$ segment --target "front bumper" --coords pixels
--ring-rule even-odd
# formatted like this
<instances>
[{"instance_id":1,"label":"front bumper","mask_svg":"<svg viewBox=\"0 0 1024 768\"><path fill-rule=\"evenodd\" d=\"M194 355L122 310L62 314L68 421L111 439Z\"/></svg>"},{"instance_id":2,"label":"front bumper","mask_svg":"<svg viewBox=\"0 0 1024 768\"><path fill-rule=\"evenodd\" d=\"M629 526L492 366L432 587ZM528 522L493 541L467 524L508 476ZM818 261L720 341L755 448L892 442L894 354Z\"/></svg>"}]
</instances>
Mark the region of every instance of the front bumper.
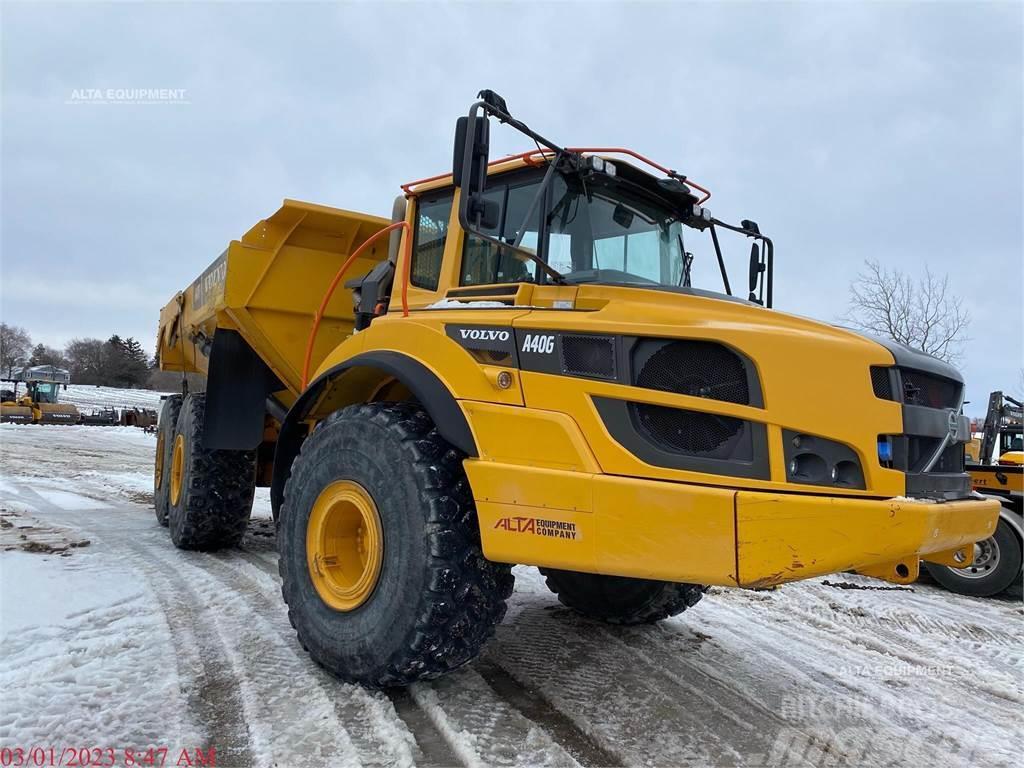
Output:
<instances>
[{"instance_id":1,"label":"front bumper","mask_svg":"<svg viewBox=\"0 0 1024 768\"><path fill-rule=\"evenodd\" d=\"M845 497L798 497L744 492L737 493L737 558L740 586L766 586L839 571L854 570L900 584L916 579L919 559L948 563L953 554L963 547L964 565L968 565L973 549L969 546L994 534L1000 508L998 502L977 498L940 502L906 499L868 500Z\"/></svg>"},{"instance_id":2,"label":"front bumper","mask_svg":"<svg viewBox=\"0 0 1024 768\"><path fill-rule=\"evenodd\" d=\"M975 498L946 502L758 492L541 468L483 460L466 460L465 465L476 501L484 553L491 560L629 577L743 587L765 587L851 569L899 583L915 578L919 559L949 563L955 552L989 536L994 532L1000 508L998 501Z\"/></svg>"}]
</instances>

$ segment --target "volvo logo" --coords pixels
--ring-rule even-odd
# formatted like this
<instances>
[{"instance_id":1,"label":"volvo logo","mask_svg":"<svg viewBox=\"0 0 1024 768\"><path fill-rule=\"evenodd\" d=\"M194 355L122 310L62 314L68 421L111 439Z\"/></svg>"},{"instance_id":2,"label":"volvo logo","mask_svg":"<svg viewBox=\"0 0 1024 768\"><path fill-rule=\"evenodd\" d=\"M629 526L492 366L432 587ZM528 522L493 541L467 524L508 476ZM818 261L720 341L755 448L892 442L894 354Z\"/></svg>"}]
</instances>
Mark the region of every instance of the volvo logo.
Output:
<instances>
[{"instance_id":1,"label":"volvo logo","mask_svg":"<svg viewBox=\"0 0 1024 768\"><path fill-rule=\"evenodd\" d=\"M956 442L959 434L959 416L957 412L950 410L948 413L948 433L950 442Z\"/></svg>"},{"instance_id":2,"label":"volvo logo","mask_svg":"<svg viewBox=\"0 0 1024 768\"><path fill-rule=\"evenodd\" d=\"M458 329L462 339L475 340L508 341L510 337L510 331L497 329L464 329Z\"/></svg>"}]
</instances>

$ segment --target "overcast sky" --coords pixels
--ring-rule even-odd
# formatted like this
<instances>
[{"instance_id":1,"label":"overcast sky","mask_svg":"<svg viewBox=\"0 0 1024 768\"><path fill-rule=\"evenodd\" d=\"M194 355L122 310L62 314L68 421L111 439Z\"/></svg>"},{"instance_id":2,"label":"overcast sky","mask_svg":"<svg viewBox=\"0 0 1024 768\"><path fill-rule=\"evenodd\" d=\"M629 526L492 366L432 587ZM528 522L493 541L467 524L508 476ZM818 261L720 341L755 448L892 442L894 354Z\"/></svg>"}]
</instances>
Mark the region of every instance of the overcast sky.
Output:
<instances>
[{"instance_id":1,"label":"overcast sky","mask_svg":"<svg viewBox=\"0 0 1024 768\"><path fill-rule=\"evenodd\" d=\"M554 4L64 4L2 3L2 320L26 327L34 340L57 346L76 336L134 335L151 348L159 308L245 230L289 197L387 215L400 183L450 168L453 125L482 87L504 94L513 113L565 145L629 145L713 188L713 213L726 220L755 219L776 243L775 307L833 322L843 313L850 283L867 256L916 275L927 264L953 281L973 316L963 368L975 414L991 389L1020 390L1022 365L1022 4ZM95 103L88 89L183 89L177 104ZM526 149L516 133L496 132L491 153Z\"/></svg>"}]
</instances>

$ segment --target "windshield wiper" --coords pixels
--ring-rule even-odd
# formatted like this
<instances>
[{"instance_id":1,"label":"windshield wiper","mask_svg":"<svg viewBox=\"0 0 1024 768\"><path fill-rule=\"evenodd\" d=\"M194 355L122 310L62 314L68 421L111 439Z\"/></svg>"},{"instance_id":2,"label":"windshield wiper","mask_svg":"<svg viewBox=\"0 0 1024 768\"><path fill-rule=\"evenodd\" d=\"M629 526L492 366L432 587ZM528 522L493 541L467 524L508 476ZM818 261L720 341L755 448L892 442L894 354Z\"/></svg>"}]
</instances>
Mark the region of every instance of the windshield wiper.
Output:
<instances>
[{"instance_id":1,"label":"windshield wiper","mask_svg":"<svg viewBox=\"0 0 1024 768\"><path fill-rule=\"evenodd\" d=\"M680 277L680 281L678 285L681 287L692 287L692 277L691 273L694 255L686 251L683 238L680 232L677 232L677 239L679 244L682 262L682 271Z\"/></svg>"},{"instance_id":2,"label":"windshield wiper","mask_svg":"<svg viewBox=\"0 0 1024 768\"><path fill-rule=\"evenodd\" d=\"M566 285L567 281L563 275L551 267L538 255L533 254L520 246L527 230L527 225L535 211L545 195L550 183L554 176L555 168L563 155L563 151L559 150L554 158L549 164L542 181L528 207L525 216L516 232L516 236L511 247L527 255L547 273L557 284Z\"/></svg>"}]
</instances>

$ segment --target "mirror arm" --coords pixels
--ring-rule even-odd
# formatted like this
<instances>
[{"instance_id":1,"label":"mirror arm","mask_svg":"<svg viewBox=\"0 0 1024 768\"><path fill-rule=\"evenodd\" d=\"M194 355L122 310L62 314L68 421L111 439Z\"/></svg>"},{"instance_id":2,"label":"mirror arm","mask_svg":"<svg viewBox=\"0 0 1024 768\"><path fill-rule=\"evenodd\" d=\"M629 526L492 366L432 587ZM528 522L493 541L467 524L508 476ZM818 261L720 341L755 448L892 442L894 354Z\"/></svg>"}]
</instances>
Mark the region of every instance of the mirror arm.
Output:
<instances>
[{"instance_id":1,"label":"mirror arm","mask_svg":"<svg viewBox=\"0 0 1024 768\"><path fill-rule=\"evenodd\" d=\"M733 296L730 285L722 251L720 245L714 220L709 227L710 231L725 289L728 296Z\"/></svg>"},{"instance_id":2,"label":"mirror arm","mask_svg":"<svg viewBox=\"0 0 1024 768\"><path fill-rule=\"evenodd\" d=\"M773 242L768 238L764 236L763 241L766 247L766 272L767 294L765 307L772 308L773 300Z\"/></svg>"},{"instance_id":3,"label":"mirror arm","mask_svg":"<svg viewBox=\"0 0 1024 768\"><path fill-rule=\"evenodd\" d=\"M525 234L525 228L538 205L546 192L554 173L556 167L561 159L562 155L560 150L549 164L541 183L538 188L517 231L515 239L513 243L513 247L520 248L522 240Z\"/></svg>"}]
</instances>

